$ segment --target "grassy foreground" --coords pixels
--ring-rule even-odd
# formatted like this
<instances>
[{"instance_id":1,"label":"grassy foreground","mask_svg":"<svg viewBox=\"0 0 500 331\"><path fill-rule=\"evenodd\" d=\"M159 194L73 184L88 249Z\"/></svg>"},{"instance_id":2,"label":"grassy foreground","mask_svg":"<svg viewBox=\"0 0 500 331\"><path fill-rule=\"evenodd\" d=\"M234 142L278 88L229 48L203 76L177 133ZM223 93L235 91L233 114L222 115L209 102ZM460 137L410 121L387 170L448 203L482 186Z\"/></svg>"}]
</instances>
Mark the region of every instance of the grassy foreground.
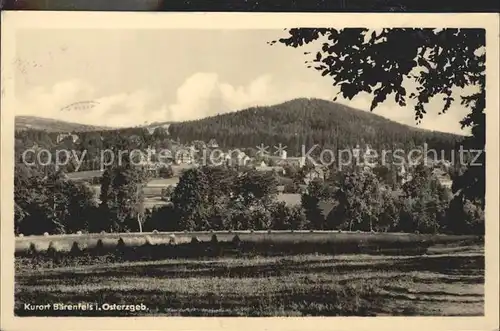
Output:
<instances>
[{"instance_id":1,"label":"grassy foreground","mask_svg":"<svg viewBox=\"0 0 500 331\"><path fill-rule=\"evenodd\" d=\"M388 256L357 254L345 255L311 254L276 256L216 257L130 261L120 260L110 255L103 255L87 265L75 259L72 263L34 265L31 258L17 256L16 261L15 312L19 316L75 316L84 315L101 316L150 315L217 316L344 316L421 315L483 315L484 295L484 251L482 245L462 246L436 245L429 248L424 256ZM129 310L58 310L32 311L25 308L24 303L33 304L61 303L68 304L88 303L94 307L103 307L102 303L131 305L142 304L147 309L133 312Z\"/></svg>"}]
</instances>

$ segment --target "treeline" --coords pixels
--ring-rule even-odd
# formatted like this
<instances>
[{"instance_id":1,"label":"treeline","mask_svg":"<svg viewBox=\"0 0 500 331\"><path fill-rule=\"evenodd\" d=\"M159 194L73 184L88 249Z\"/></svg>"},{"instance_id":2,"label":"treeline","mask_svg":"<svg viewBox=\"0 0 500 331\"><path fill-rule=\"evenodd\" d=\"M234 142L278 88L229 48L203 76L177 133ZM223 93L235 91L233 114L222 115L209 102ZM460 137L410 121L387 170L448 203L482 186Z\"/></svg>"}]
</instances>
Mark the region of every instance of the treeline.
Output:
<instances>
[{"instance_id":1,"label":"treeline","mask_svg":"<svg viewBox=\"0 0 500 331\"><path fill-rule=\"evenodd\" d=\"M444 188L428 167L421 165L410 168L412 179L401 185L394 181L392 185L385 183L387 175L381 176L384 172L375 172L354 167L333 173L325 180L312 180L301 195L301 204L293 206L278 201L278 174L271 172L261 172L251 168L220 167L208 166L187 170L183 173L177 186L170 193L169 204L149 210L145 209L143 189L147 178L140 168L127 165L106 169L102 180L99 200L87 184L71 182L61 171L47 175L19 164L16 168L15 193L15 233L25 235L49 233L103 232L171 231L242 230L294 230L307 229L361 231L478 234L484 233L484 212L476 201L468 201L461 194L452 195L448 188Z\"/></svg>"},{"instance_id":2,"label":"treeline","mask_svg":"<svg viewBox=\"0 0 500 331\"><path fill-rule=\"evenodd\" d=\"M84 132L74 132L78 138L75 142L71 135L58 142L58 133L30 129L15 131L15 152L17 162L23 162L23 152L34 147L50 151L51 162L55 163L57 150L71 151L70 160L63 168L65 172L92 170L98 170L103 162L102 150L129 151L136 149L144 151L149 147L159 150L166 149L174 154L185 145L192 145L199 149L214 138L221 149L240 149L253 158L257 153L256 146L263 144L269 147L269 152L274 153L273 146L285 145L289 156L302 155L302 145L306 152L316 144L321 146L310 154L316 157L324 149L330 149L336 156L340 150L368 145L376 151L401 149L407 151L420 147L427 143L428 148L438 151L439 158L443 157L449 160L452 152L463 137L446 133L427 131L409 127L370 113L350 108L339 104L317 99L299 99L268 107L256 107L233 113L216 116L195 121L171 124L168 130L158 127L151 135L146 128L139 127L116 130L108 130ZM45 153L41 154L38 160L34 152L29 152L27 162L47 163L49 156ZM64 162L67 155L60 153L58 157ZM84 160L80 165L76 158Z\"/></svg>"},{"instance_id":3,"label":"treeline","mask_svg":"<svg viewBox=\"0 0 500 331\"><path fill-rule=\"evenodd\" d=\"M287 145L288 155L300 155L303 144L308 149L317 143L323 148L335 150L368 144L375 150L393 150L398 148L409 150L427 143L429 147L438 151L446 151L446 157L449 157L457 142L461 141L462 137L456 135L413 128L392 121L377 115L320 99L296 99L279 105L263 107L255 107L232 113L228 113L198 120L171 124L169 128L170 135L177 137L182 141L191 141L196 139L207 140L214 138L222 146L226 148L253 148L262 144L269 146Z\"/></svg>"},{"instance_id":4,"label":"treeline","mask_svg":"<svg viewBox=\"0 0 500 331\"><path fill-rule=\"evenodd\" d=\"M69 161L60 168L66 172L99 170L102 164L106 163L110 153L104 151L113 151L113 155L118 155L118 151L142 150L146 155L148 147L159 149L167 149L175 153L175 149L179 147L180 143L169 138L167 131L163 128L157 128L151 135L146 128L125 128L127 129L78 132L73 133L79 138L75 141L70 135L66 137L61 141L57 142L59 133L28 129L16 131L15 136L15 156L17 162L25 162L29 164L55 164L56 158L63 164L68 156L61 152L57 156L56 151L70 151ZM23 153L29 149L35 150L28 152L23 160ZM50 157L46 152L40 153L41 150L49 151ZM78 160L84 160L79 165Z\"/></svg>"}]
</instances>

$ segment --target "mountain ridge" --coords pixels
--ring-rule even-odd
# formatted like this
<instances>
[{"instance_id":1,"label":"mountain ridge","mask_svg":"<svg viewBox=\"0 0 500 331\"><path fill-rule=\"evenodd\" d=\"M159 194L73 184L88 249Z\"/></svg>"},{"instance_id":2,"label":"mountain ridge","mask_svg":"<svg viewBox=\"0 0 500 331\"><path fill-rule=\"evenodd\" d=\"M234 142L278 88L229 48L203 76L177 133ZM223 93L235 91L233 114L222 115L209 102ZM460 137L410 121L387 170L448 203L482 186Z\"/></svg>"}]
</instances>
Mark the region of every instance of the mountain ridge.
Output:
<instances>
[{"instance_id":1,"label":"mountain ridge","mask_svg":"<svg viewBox=\"0 0 500 331\"><path fill-rule=\"evenodd\" d=\"M184 122L172 123L169 127L169 132L172 138L187 141L215 139L221 147L228 148L253 147L263 144L267 146L276 146L280 144L292 146L292 154L300 154L300 146L309 146L318 145L342 148L359 144L368 143L377 149L391 148L399 145L408 148L420 147L425 143L439 150L450 150L466 136L464 135L428 130L411 126L394 121L372 112L365 111L323 99L311 98L299 98L268 106L256 106L236 111Z\"/></svg>"},{"instance_id":2,"label":"mountain ridge","mask_svg":"<svg viewBox=\"0 0 500 331\"><path fill-rule=\"evenodd\" d=\"M35 116L21 115L23 116L15 116L15 130L29 130L29 129L45 131L50 132L86 132L91 131L112 130L119 129L114 127L102 126L91 125L74 122L72 122L45 117Z\"/></svg>"}]
</instances>

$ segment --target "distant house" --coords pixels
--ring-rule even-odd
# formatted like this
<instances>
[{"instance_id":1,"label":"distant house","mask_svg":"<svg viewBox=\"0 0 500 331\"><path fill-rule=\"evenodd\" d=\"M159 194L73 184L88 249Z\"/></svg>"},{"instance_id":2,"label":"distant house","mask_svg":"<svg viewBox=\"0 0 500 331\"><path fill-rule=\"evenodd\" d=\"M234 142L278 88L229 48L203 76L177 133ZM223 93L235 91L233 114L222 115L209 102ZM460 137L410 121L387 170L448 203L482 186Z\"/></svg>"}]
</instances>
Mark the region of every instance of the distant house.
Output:
<instances>
[{"instance_id":1,"label":"distant house","mask_svg":"<svg viewBox=\"0 0 500 331\"><path fill-rule=\"evenodd\" d=\"M204 141L200 140L196 140L192 142L192 146L194 146L196 150L200 150L199 151L203 150L207 148L207 144Z\"/></svg>"},{"instance_id":2,"label":"distant house","mask_svg":"<svg viewBox=\"0 0 500 331\"><path fill-rule=\"evenodd\" d=\"M439 180L440 184L446 187L451 189L453 181L447 172L439 168L435 168L432 172L435 177Z\"/></svg>"},{"instance_id":3,"label":"distant house","mask_svg":"<svg viewBox=\"0 0 500 331\"><path fill-rule=\"evenodd\" d=\"M255 167L255 170L263 172L274 172L278 174L285 174L285 169L281 166L270 166L265 163L265 161L262 161L259 165Z\"/></svg>"},{"instance_id":4,"label":"distant house","mask_svg":"<svg viewBox=\"0 0 500 331\"><path fill-rule=\"evenodd\" d=\"M157 127L148 127L147 130L150 135L152 135L154 132L156 128Z\"/></svg>"},{"instance_id":5,"label":"distant house","mask_svg":"<svg viewBox=\"0 0 500 331\"><path fill-rule=\"evenodd\" d=\"M248 165L250 163L252 159L247 155L245 155L241 160L242 164L244 165Z\"/></svg>"},{"instance_id":6,"label":"distant house","mask_svg":"<svg viewBox=\"0 0 500 331\"><path fill-rule=\"evenodd\" d=\"M278 166L292 166L301 168L305 166L305 157L287 157L286 151L279 156L269 156L266 158Z\"/></svg>"},{"instance_id":7,"label":"distant house","mask_svg":"<svg viewBox=\"0 0 500 331\"><path fill-rule=\"evenodd\" d=\"M208 142L207 147L210 148L219 148L219 146L215 139L212 139Z\"/></svg>"},{"instance_id":8,"label":"distant house","mask_svg":"<svg viewBox=\"0 0 500 331\"><path fill-rule=\"evenodd\" d=\"M69 137L71 137L72 142L75 143L77 142L79 138L78 135L69 133L61 133L60 135L59 133L56 140L58 144L60 143Z\"/></svg>"},{"instance_id":9,"label":"distant house","mask_svg":"<svg viewBox=\"0 0 500 331\"><path fill-rule=\"evenodd\" d=\"M229 160L234 160L237 164L241 166L246 165L251 161L250 157L248 156L243 152L239 150L233 150L235 151L230 151L230 154L226 154L226 159Z\"/></svg>"},{"instance_id":10,"label":"distant house","mask_svg":"<svg viewBox=\"0 0 500 331\"><path fill-rule=\"evenodd\" d=\"M407 172L405 167L404 164L399 167L397 175L399 179L400 184L402 185L411 180L411 176L409 172Z\"/></svg>"},{"instance_id":11,"label":"distant house","mask_svg":"<svg viewBox=\"0 0 500 331\"><path fill-rule=\"evenodd\" d=\"M191 164L193 161L193 154L191 150L187 149L182 149L178 151L177 151L175 155L175 162L178 164Z\"/></svg>"},{"instance_id":12,"label":"distant house","mask_svg":"<svg viewBox=\"0 0 500 331\"><path fill-rule=\"evenodd\" d=\"M305 157L287 157L286 159L281 162L280 163L280 164L294 166L299 167L301 168L305 166Z\"/></svg>"},{"instance_id":13,"label":"distant house","mask_svg":"<svg viewBox=\"0 0 500 331\"><path fill-rule=\"evenodd\" d=\"M304 178L304 182L307 184L308 184L312 181L317 179L322 180L326 179L325 178L325 175L323 170L320 168L314 168L307 172Z\"/></svg>"}]
</instances>

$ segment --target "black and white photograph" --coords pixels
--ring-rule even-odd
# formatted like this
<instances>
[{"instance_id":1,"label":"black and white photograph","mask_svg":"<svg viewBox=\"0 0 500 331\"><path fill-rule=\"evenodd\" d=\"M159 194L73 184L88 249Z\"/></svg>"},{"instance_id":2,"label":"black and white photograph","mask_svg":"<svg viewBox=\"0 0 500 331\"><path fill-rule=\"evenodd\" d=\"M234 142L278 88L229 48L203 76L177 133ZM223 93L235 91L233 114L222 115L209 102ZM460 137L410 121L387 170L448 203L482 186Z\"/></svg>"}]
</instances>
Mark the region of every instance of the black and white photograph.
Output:
<instances>
[{"instance_id":1,"label":"black and white photograph","mask_svg":"<svg viewBox=\"0 0 500 331\"><path fill-rule=\"evenodd\" d=\"M122 317L210 317L219 322L228 317L274 317L272 327L289 318L305 327L311 317L371 317L378 324L381 317L476 317L469 319L440 319L449 326L491 330L498 327L498 124L499 16L494 14L399 14L291 14L49 13L3 12L2 17L2 160L2 314L13 315L2 327L35 317L47 317L46 326L72 317L106 317L102 321L118 320ZM325 318L316 329L353 329L358 320L342 324ZM419 326L400 320L399 328L413 329ZM387 329L398 327L386 321L375 326ZM198 321L200 330L211 323L205 319ZM432 318L422 325L432 328ZM238 320L243 329L248 320Z\"/></svg>"}]
</instances>

